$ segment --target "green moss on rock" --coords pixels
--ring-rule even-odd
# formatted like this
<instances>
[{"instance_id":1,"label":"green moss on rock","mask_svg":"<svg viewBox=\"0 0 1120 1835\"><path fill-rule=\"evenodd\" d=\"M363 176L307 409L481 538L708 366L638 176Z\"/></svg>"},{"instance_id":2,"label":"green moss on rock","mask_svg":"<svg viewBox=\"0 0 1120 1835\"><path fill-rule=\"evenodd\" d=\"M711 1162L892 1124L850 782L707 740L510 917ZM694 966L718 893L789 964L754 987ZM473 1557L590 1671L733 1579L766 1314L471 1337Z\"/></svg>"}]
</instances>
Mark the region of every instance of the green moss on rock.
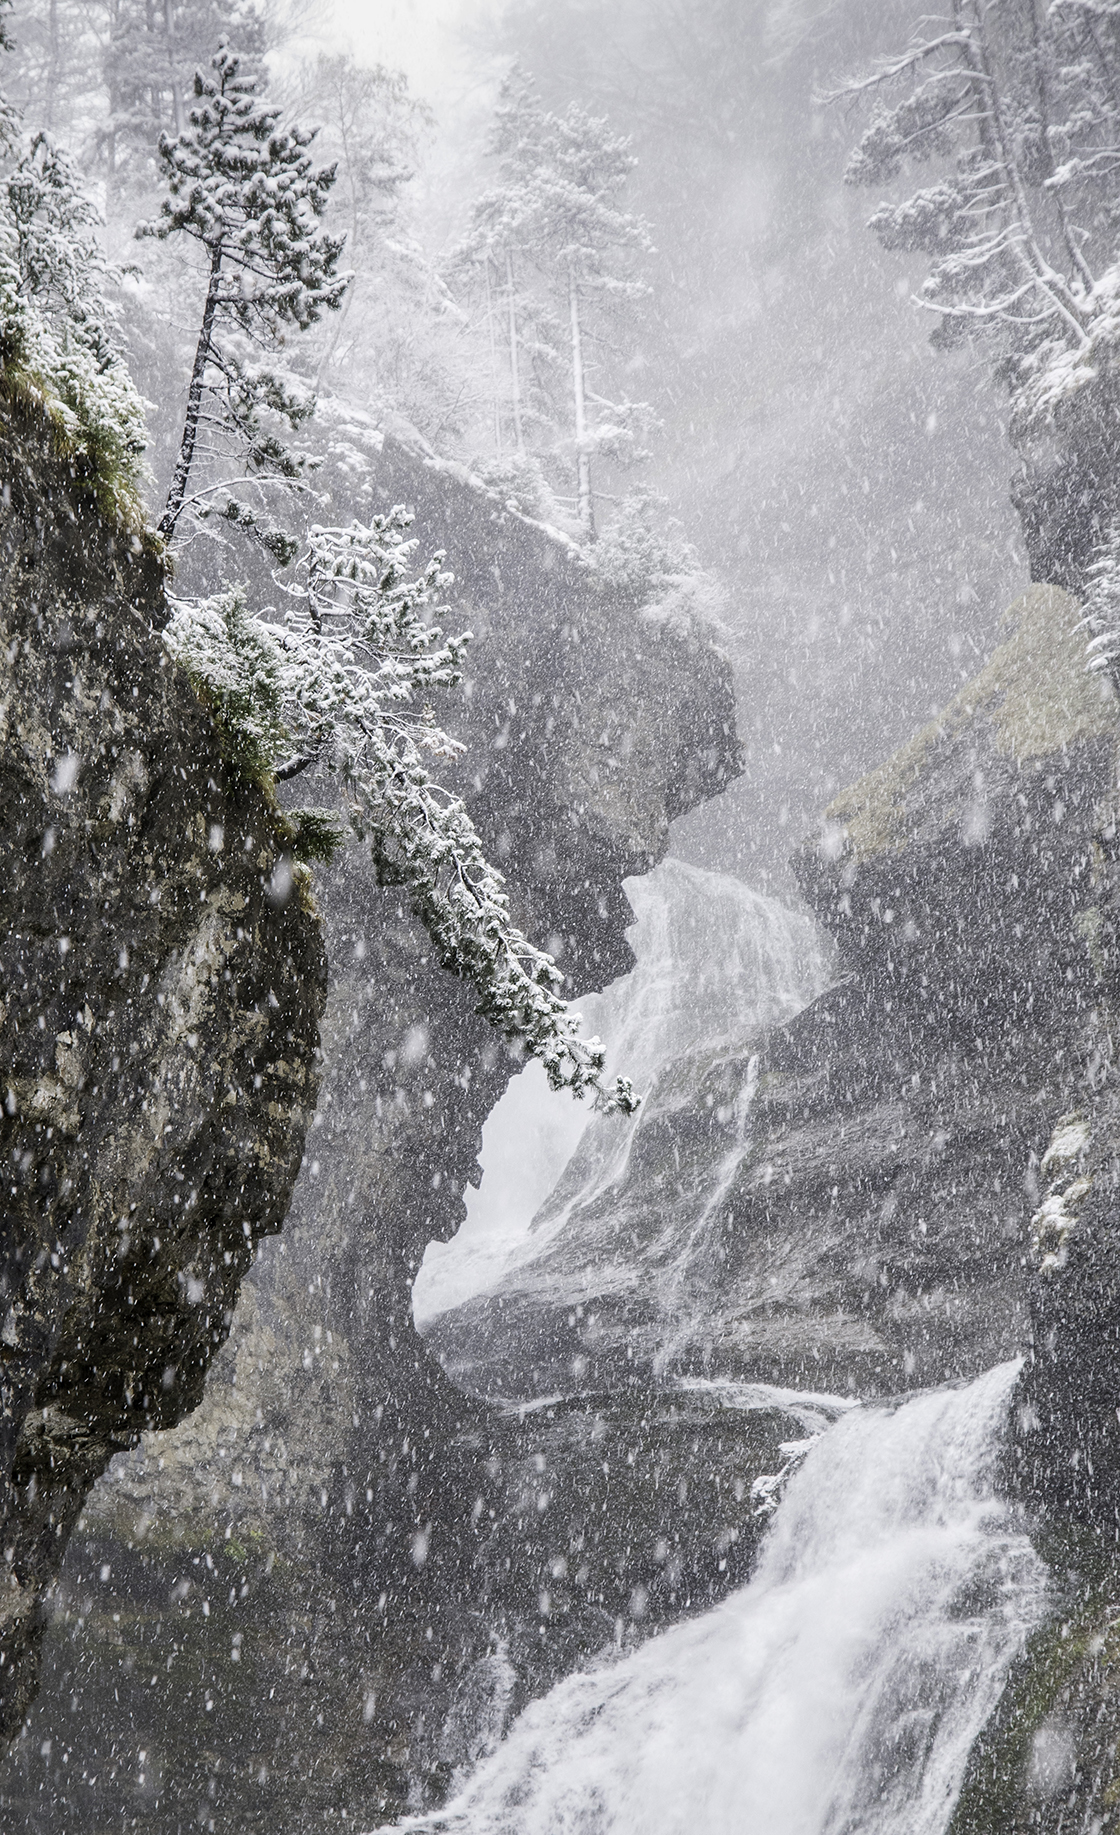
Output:
<instances>
[{"instance_id":1,"label":"green moss on rock","mask_svg":"<svg viewBox=\"0 0 1120 1835\"><path fill-rule=\"evenodd\" d=\"M978 721L990 725L993 750L1022 766L1028 760L1047 758L1082 740L1112 735L1116 728L1116 696L1107 678L1087 671L1080 603L1057 586L1033 585L1005 612L1003 623L1010 633L981 672L932 720L890 758L845 791L826 809L826 822L844 827L856 860L906 846L911 837L907 800L936 763L936 752Z\"/></svg>"}]
</instances>

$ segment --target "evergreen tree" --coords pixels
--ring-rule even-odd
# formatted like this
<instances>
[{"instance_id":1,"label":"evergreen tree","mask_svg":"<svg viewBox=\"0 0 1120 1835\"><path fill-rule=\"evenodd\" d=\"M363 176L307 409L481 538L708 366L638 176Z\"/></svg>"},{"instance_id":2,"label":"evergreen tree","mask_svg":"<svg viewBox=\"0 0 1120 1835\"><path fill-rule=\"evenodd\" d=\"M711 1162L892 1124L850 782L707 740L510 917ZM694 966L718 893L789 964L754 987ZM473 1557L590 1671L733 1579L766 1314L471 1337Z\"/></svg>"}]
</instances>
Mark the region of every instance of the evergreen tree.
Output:
<instances>
[{"instance_id":1,"label":"evergreen tree","mask_svg":"<svg viewBox=\"0 0 1120 1835\"><path fill-rule=\"evenodd\" d=\"M448 295L409 230L401 196L413 173L422 137L433 123L429 109L410 94L406 77L381 65L362 66L351 55L322 56L284 89L285 104L319 124L317 145L338 170L329 205L329 224L345 230L347 259L355 274L341 308L319 340L315 363L317 383L348 393L358 375L364 403L400 410L425 432L433 433L456 389L439 344L447 316Z\"/></svg>"},{"instance_id":2,"label":"evergreen tree","mask_svg":"<svg viewBox=\"0 0 1120 1835\"><path fill-rule=\"evenodd\" d=\"M598 1041L583 1041L559 994L562 978L554 963L513 925L501 875L490 866L462 801L438 785L426 761L463 750L437 724L429 703L432 691L457 685L466 636L446 640L433 620L436 594L447 581L440 554L414 573L409 513L398 508L366 525L312 529L292 586L290 612L281 624L253 616L239 593L201 601L179 601L165 637L170 650L191 674L244 761L266 777L291 778L314 763L332 770L341 781L352 830L370 847L380 883L404 887L444 966L475 984L481 1012L495 1027L541 1060L553 1088L593 1095L600 1106L631 1111L637 1104L625 1078L606 1089Z\"/></svg>"},{"instance_id":3,"label":"evergreen tree","mask_svg":"<svg viewBox=\"0 0 1120 1835\"><path fill-rule=\"evenodd\" d=\"M847 170L850 183L890 183L904 166L933 160L948 166L946 174L902 202L881 204L870 223L886 247L932 258L922 301L944 316L943 338L968 322L998 331L1008 349L1021 349L1055 333L1079 343L1085 335L1093 275L1087 257L1084 221L1085 177L1102 150L1097 140L1113 134L1115 119L1104 80L1110 60L1115 75L1115 43L1095 82L1078 42L1090 11L1081 4L1058 6L1040 19L1034 0L1007 0L995 10L975 0L953 0L947 29L924 36L857 87L880 90L900 82L907 91L899 103L878 107Z\"/></svg>"},{"instance_id":4,"label":"evergreen tree","mask_svg":"<svg viewBox=\"0 0 1120 1835\"><path fill-rule=\"evenodd\" d=\"M482 298L494 388L495 448L500 458L504 449L502 398L505 393L498 380L497 346L504 345L507 362L509 414L515 455L523 459L526 448L526 420L536 405L531 396L543 394L539 384L540 371L555 366L559 355L559 335L553 314L533 295L522 240L523 226L520 219L519 169L546 157L543 132L545 117L532 85L516 67L503 84L487 152L501 161L502 185L484 195L473 208L469 231L452 254L448 271ZM520 162L510 156L520 148Z\"/></svg>"},{"instance_id":5,"label":"evergreen tree","mask_svg":"<svg viewBox=\"0 0 1120 1835\"><path fill-rule=\"evenodd\" d=\"M1066 467L1078 464L1078 450L1100 452L1092 494L1112 501L1085 506L1076 543L1097 539L1097 560L1087 566L1098 628L1110 599L1100 570L1116 567L1120 491L1107 458L1120 438L1120 262L1120 194L1120 8L1111 0L1056 0L1044 9L1031 0L951 0L949 18L921 31L908 48L841 93L875 95L876 107L848 168L853 183L892 185L908 167L934 165L933 182L876 210L870 222L886 248L925 256L930 264L919 298L940 316L936 342L982 335L1011 394L1011 435L1024 447L1041 440L1064 447ZM1084 584L1087 558L1083 554L1066 568L1073 584Z\"/></svg>"},{"instance_id":6,"label":"evergreen tree","mask_svg":"<svg viewBox=\"0 0 1120 1835\"><path fill-rule=\"evenodd\" d=\"M114 0L109 8L103 56L109 115L101 134L110 176L117 185L146 183L153 152L164 132L180 136L187 127L195 71L207 67L214 48L224 36L237 45L244 73L251 62L255 74L266 46L265 24L257 0Z\"/></svg>"},{"instance_id":7,"label":"evergreen tree","mask_svg":"<svg viewBox=\"0 0 1120 1835\"><path fill-rule=\"evenodd\" d=\"M521 326L530 318L538 351L552 355L533 287L517 277L531 272L549 307L565 324L579 522L588 534L595 533L591 459L597 450L620 455L632 441L633 424L646 410L631 402L613 402L589 388L589 346L594 340L594 324L644 294L645 286L628 271L630 258L650 248L645 222L622 209L621 196L634 163L627 141L613 134L608 122L572 104L561 116L544 110L531 85L516 71L504 87L490 151L500 160L500 183L478 202L459 259L476 261L486 276L504 281L515 442L523 450Z\"/></svg>"},{"instance_id":8,"label":"evergreen tree","mask_svg":"<svg viewBox=\"0 0 1120 1835\"><path fill-rule=\"evenodd\" d=\"M204 514L210 497L228 481L210 481L187 497L196 458L238 460L249 478L296 481L304 464L271 429L278 420L296 428L312 411L314 398L279 365L260 362L258 353L279 352L286 331L306 328L341 304L350 277L337 273L343 243L319 223L336 173L333 166L314 168L310 151L314 134L297 126L282 126L279 109L260 102L254 77L241 75L239 58L224 44L212 60L211 75L196 74L188 128L175 139L163 135L158 146L167 189L158 218L141 226L139 236L185 236L198 244L207 263L206 287L178 457L158 529L171 540L185 507ZM230 522L255 531L282 556L287 540L234 496L222 512Z\"/></svg>"},{"instance_id":9,"label":"evergreen tree","mask_svg":"<svg viewBox=\"0 0 1120 1835\"><path fill-rule=\"evenodd\" d=\"M261 0L20 0L15 78L27 118L57 139L61 138L106 175L110 203L146 191L152 180L155 149L161 132L180 133L185 127L195 70L206 65L222 35L228 35L246 57L261 58L272 36Z\"/></svg>"},{"instance_id":10,"label":"evergreen tree","mask_svg":"<svg viewBox=\"0 0 1120 1835\"><path fill-rule=\"evenodd\" d=\"M0 98L0 368L5 386L33 393L47 410L108 511L131 520L139 520L140 458L145 445L143 409L123 360L117 313L111 297L118 277L104 258L100 217L70 158L42 133L21 145L18 112ZM0 55L10 50L0 6Z\"/></svg>"}]
</instances>

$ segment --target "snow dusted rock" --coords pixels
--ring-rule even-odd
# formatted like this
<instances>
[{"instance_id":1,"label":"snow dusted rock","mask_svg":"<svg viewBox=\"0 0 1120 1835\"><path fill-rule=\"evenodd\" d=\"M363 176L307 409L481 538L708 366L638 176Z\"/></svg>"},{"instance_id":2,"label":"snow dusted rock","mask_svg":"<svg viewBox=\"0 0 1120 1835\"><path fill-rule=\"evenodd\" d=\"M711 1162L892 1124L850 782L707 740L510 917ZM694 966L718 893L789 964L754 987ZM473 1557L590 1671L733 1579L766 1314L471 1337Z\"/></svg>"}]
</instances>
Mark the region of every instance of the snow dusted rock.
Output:
<instances>
[{"instance_id":1,"label":"snow dusted rock","mask_svg":"<svg viewBox=\"0 0 1120 1835\"><path fill-rule=\"evenodd\" d=\"M1112 839L1117 707L1108 683L1087 674L1077 604L1058 589L1034 587L1008 615L1008 640L936 721L826 811L821 834L795 861L808 900L838 948L837 984L763 1039L729 977L725 1037L666 1060L633 1125L624 1156L581 1194L579 1155L535 1221L526 1253L491 1286L427 1328L457 1378L482 1393L534 1395L690 1372L840 1392L906 1388L978 1371L1028 1345L1031 1277L1023 1262L1038 1170L1055 1118L1073 1105L1091 1054L1112 923L1104 879Z\"/></svg>"},{"instance_id":2,"label":"snow dusted rock","mask_svg":"<svg viewBox=\"0 0 1120 1835\"><path fill-rule=\"evenodd\" d=\"M0 1142L5 1217L0 1256L0 1726L13 1734L34 1691L42 1593L55 1577L83 1499L114 1453L195 1408L258 1238L281 1227L314 1106L324 963L318 925L294 885L281 825L260 794L226 769L208 718L158 640L165 611L160 563L139 539L105 525L51 448L44 424L9 413L0 432L5 483L0 523L0 926L4 939L0 1011Z\"/></svg>"},{"instance_id":3,"label":"snow dusted rock","mask_svg":"<svg viewBox=\"0 0 1120 1835\"><path fill-rule=\"evenodd\" d=\"M131 1785L100 1757L124 1737L161 1753L168 1801L207 1796L215 1740L224 1757L216 1814L294 1828L338 1810L372 1821L438 1781L460 1686L487 1657L491 1623L507 1622L522 1685L536 1689L617 1635L635 1637L735 1583L757 1532L748 1489L755 1470L778 1470L780 1443L798 1431L783 1408L751 1408L745 1431L717 1399L666 1409L655 1396L526 1416L482 1407L453 1386L414 1330L410 1287L427 1244L458 1227L484 1121L518 1064L477 1015L471 990L435 965L424 934L356 849L315 877L331 965L321 1098L284 1235L263 1248L200 1407L171 1432L150 1436L99 1485L72 1546L30 1745L80 1695L80 1738L58 1792L85 1769L97 1786L74 1786L103 1821L125 1814ZM663 852L672 819L722 787L739 766L729 668L701 622L653 614L598 579L569 540L516 514L465 472L388 433L366 440L345 483L330 466L321 477L337 520L409 503L424 554L442 546L456 577L446 629L472 628L466 694L439 705L439 720L466 743L458 784L491 857L505 872L517 923L557 954L575 996L631 968L625 877L647 873ZM611 1514L579 1515L588 1459L634 1529L620 1548ZM157 1643L160 1666L188 1643L193 1656L157 1691L120 1679L122 1638L138 1679ZM766 1449L742 1472L735 1449L744 1432ZM63 1622L83 1621L78 1674ZM682 1524L677 1484L694 1481L694 1509ZM330 793L302 777L293 788L302 803ZM725 1484L701 1475L700 1436ZM541 1635L541 1593L555 1600Z\"/></svg>"},{"instance_id":4,"label":"snow dusted rock","mask_svg":"<svg viewBox=\"0 0 1120 1835\"><path fill-rule=\"evenodd\" d=\"M1013 1049L1018 1036L1092 1007L1097 983L1093 936L1101 919L1094 889L1094 862L1102 860L1096 831L1111 822L1112 773L1117 734L1116 700L1108 680L1088 672L1078 603L1057 587L1034 586L1004 615L1008 636L984 669L908 744L829 806L818 839L801 849L794 863L805 894L839 947L844 964L877 999L904 1012L909 1024L956 1048Z\"/></svg>"}]
</instances>

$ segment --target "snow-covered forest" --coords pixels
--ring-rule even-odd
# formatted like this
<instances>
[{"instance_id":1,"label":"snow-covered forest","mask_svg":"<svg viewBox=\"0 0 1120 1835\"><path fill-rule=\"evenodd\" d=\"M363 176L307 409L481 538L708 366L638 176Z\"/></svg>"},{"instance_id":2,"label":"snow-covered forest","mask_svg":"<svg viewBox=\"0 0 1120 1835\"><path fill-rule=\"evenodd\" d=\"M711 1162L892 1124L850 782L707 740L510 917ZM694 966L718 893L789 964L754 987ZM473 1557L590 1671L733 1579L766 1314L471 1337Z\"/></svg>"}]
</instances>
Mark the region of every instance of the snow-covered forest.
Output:
<instances>
[{"instance_id":1,"label":"snow-covered forest","mask_svg":"<svg viewBox=\"0 0 1120 1835\"><path fill-rule=\"evenodd\" d=\"M475 1835L1050 1835L1111 1828L1120 1786L1116 1523L1120 1509L1119 1106L1115 1040L1120 1019L1120 5L1081 0L641 0L0 0L0 1305L0 1825L25 1835L416 1828Z\"/></svg>"}]
</instances>

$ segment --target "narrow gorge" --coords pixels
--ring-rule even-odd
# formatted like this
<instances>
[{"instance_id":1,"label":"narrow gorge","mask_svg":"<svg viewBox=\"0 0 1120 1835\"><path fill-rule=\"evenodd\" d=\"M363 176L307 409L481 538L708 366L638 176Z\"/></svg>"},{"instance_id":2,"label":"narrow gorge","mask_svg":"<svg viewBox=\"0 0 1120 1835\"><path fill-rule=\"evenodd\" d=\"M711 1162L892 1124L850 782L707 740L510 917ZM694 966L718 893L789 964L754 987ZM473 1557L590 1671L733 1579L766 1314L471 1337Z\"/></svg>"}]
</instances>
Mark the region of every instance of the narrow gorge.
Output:
<instances>
[{"instance_id":1,"label":"narrow gorge","mask_svg":"<svg viewBox=\"0 0 1120 1835\"><path fill-rule=\"evenodd\" d=\"M30 1697L42 1591L61 1569L44 1646L43 1688L7 1769L3 1801L36 1829L177 1828L183 1803L218 1830L359 1825L454 1799L447 1829L550 1829L593 1797L610 1828L685 1828L690 1770L720 1733L698 1693L676 1783L612 1768L662 1738L652 1704L714 1660L750 1728L791 1710L784 1666L857 1661L806 1642L820 1588L856 1586L847 1639L914 1611L914 1654L851 1697L865 1741L895 1741L898 1791L867 1821L865 1755L841 1775L853 1827L963 1829L1064 1828L1111 1788L1110 1578L1116 1322L1109 1225L1116 1164L1112 1055L1117 703L1106 678L1085 672L1077 602L1059 587L1034 586L1008 611L993 659L911 743L830 805L794 863L812 918L662 853L670 819L736 769L727 677L704 629L596 595L556 539L387 437L369 489L417 499L426 537L491 557L489 576L456 580L464 609L487 612L465 727L477 820L509 868L529 925L567 924L552 941L574 986L591 983L585 1016L645 1091L636 1117L597 1117L552 1094L486 1031L466 989L438 970L393 890L373 887L357 854L318 874L313 905L285 816L234 785L219 750L188 742L200 817L160 828L158 786L178 770L168 728L205 734L203 714L124 708L109 746L82 730L82 709L117 706L102 656L147 655L152 695L176 691L159 646L159 572L140 550L91 579L67 548L81 493L29 456L8 553L35 588L5 602L62 633L7 715L24 857L49 865L83 848L88 917L37 866L19 883L26 996L11 1036L42 1041L50 1027L19 1022L63 970L105 959L106 1013L57 1024L42 1068L12 1053L5 1126L52 1140L52 1245L19 1247L9 1279L8 1379L25 1412L10 1464L16 1594L13 1731ZM792 1804L788 1757L712 1766L707 1812L722 1830L743 1788L775 1824L841 1814L831 1741L856 1739L835 1724ZM97 1049L144 1068L113 1085L143 1132L148 1198L119 1120L78 1139L64 1104L104 1104ZM898 1569L898 1598L848 1574L847 1535L869 1540L869 1575L918 1535L948 1537ZM976 1661L989 1691L926 1704L914 1754L891 1715ZM532 1710L468 1783L525 1704L558 1684L556 1714L576 1716L551 1760ZM632 1723L579 1757L589 1705L603 1688ZM861 1516L853 1458L896 1500L874 1528ZM235 1111L236 1205L212 1133ZM969 1450L958 1472L940 1439L956 1409ZM538 778L570 786L554 814L525 793ZM607 650L628 672L627 720L608 686ZM308 1142L281 1236L246 1251L281 1221L304 1127ZM332 971L318 1046L322 926ZM238 982L236 944L250 935L255 981ZM603 736L600 768L586 769L585 721ZM254 1025L213 1016L224 989ZM197 1309L221 1268L224 1312ZM762 1630L790 1586L792 1619ZM110 1198L114 1165L139 1196Z\"/></svg>"},{"instance_id":2,"label":"narrow gorge","mask_svg":"<svg viewBox=\"0 0 1120 1835\"><path fill-rule=\"evenodd\" d=\"M902 0L416 0L394 9L259 0L0 0L0 1831L34 1835L1120 1835L1120 0L954 0L950 30Z\"/></svg>"}]
</instances>

